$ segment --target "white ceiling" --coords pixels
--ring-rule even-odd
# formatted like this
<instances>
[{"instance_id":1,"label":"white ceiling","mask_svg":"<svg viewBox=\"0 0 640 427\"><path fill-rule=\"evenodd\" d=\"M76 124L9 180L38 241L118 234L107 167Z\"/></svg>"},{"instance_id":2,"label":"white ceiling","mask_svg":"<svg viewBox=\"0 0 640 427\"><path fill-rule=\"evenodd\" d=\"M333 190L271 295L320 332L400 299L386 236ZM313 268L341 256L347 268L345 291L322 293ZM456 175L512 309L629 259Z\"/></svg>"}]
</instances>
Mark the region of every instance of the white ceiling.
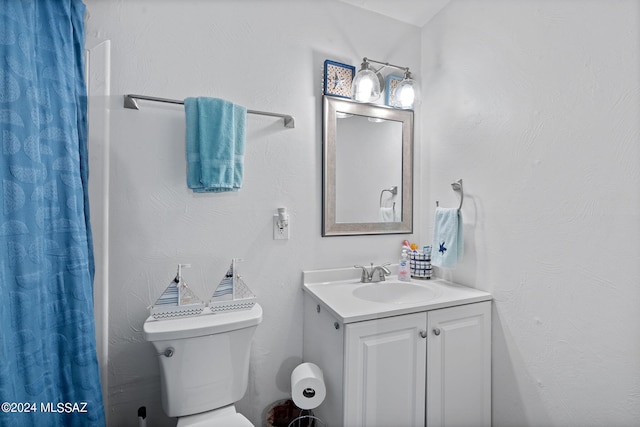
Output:
<instances>
[{"instance_id":1,"label":"white ceiling","mask_svg":"<svg viewBox=\"0 0 640 427\"><path fill-rule=\"evenodd\" d=\"M384 15L422 28L432 17L445 7L450 0L339 0L346 3Z\"/></svg>"}]
</instances>

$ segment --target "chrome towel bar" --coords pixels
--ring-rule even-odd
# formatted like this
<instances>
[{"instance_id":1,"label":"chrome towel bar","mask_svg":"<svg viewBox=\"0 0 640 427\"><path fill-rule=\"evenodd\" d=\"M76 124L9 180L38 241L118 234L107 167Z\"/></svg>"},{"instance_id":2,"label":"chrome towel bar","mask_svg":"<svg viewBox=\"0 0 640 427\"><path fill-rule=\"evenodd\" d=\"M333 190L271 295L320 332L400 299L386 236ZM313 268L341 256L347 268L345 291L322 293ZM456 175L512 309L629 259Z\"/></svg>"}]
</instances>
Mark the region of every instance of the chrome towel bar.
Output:
<instances>
[{"instance_id":1,"label":"chrome towel bar","mask_svg":"<svg viewBox=\"0 0 640 427\"><path fill-rule=\"evenodd\" d=\"M127 94L124 97L124 108L139 110L140 108L136 100L143 100L157 102L176 104L184 104L184 101L180 100L171 99L141 95ZM295 120L293 116L285 114L276 113L261 111L247 109L247 113L252 114L283 118L284 122L284 127L289 128L295 128Z\"/></svg>"}]
</instances>

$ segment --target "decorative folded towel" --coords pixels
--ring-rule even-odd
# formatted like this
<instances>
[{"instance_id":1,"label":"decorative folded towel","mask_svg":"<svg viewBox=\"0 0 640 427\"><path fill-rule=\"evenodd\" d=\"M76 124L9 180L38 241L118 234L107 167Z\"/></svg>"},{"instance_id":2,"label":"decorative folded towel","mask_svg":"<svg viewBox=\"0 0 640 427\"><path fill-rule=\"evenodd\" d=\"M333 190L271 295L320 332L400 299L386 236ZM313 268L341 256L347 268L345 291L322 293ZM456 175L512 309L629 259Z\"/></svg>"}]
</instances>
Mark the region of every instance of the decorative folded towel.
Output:
<instances>
[{"instance_id":1,"label":"decorative folded towel","mask_svg":"<svg viewBox=\"0 0 640 427\"><path fill-rule=\"evenodd\" d=\"M433 265L446 268L455 268L458 261L462 260L463 248L462 219L459 210L455 208L443 208L437 207L435 214L434 237L432 260L431 261Z\"/></svg>"},{"instance_id":2,"label":"decorative folded towel","mask_svg":"<svg viewBox=\"0 0 640 427\"><path fill-rule=\"evenodd\" d=\"M214 192L237 191L241 188L243 179L245 140L246 108L221 99L199 97L185 99L186 131L187 185L195 192Z\"/></svg>"}]
</instances>

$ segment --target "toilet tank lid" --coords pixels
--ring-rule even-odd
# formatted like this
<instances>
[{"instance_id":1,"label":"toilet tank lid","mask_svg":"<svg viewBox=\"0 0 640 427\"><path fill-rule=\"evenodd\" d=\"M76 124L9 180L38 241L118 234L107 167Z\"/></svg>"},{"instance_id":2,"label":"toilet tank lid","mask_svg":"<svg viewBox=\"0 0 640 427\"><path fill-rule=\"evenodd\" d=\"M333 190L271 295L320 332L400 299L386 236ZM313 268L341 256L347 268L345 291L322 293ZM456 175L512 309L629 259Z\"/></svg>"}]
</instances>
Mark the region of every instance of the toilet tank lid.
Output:
<instances>
[{"instance_id":1,"label":"toilet tank lid","mask_svg":"<svg viewBox=\"0 0 640 427\"><path fill-rule=\"evenodd\" d=\"M146 320L143 328L146 341L158 341L176 339L182 339L215 334L251 327L259 324L262 320L262 309L260 305L256 303L251 309L212 314L202 314L197 316L172 319L157 320L150 316Z\"/></svg>"}]
</instances>

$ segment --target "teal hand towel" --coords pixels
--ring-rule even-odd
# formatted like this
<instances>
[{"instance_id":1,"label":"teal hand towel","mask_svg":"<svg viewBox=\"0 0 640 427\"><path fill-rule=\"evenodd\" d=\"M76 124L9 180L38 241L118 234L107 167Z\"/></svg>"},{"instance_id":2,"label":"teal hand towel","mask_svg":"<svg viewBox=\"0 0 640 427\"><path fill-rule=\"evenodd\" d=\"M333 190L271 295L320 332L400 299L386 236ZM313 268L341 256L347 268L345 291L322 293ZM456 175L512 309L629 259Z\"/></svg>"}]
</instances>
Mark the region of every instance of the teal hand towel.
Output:
<instances>
[{"instance_id":1,"label":"teal hand towel","mask_svg":"<svg viewBox=\"0 0 640 427\"><path fill-rule=\"evenodd\" d=\"M186 131L187 185L195 192L214 192L237 191L242 187L244 167L246 108L222 99L199 97L185 99Z\"/></svg>"},{"instance_id":2,"label":"teal hand towel","mask_svg":"<svg viewBox=\"0 0 640 427\"><path fill-rule=\"evenodd\" d=\"M460 211L455 208L437 208L435 213L434 236L432 259L432 265L447 268L455 268L462 257L463 246L462 220Z\"/></svg>"}]
</instances>

